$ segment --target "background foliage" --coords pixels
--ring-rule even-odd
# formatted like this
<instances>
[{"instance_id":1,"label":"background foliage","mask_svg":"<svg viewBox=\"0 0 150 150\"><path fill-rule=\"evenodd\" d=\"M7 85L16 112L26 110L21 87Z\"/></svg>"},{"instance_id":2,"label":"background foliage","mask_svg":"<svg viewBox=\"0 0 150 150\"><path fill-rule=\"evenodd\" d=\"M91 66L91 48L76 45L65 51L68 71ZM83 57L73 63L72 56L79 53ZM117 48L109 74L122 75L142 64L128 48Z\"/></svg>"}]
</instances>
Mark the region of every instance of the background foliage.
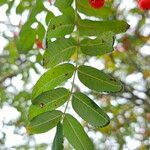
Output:
<instances>
[{"instance_id":1,"label":"background foliage","mask_svg":"<svg viewBox=\"0 0 150 150\"><path fill-rule=\"evenodd\" d=\"M93 57L95 64L101 64L106 71L121 80L124 87L124 91L114 94L97 94L90 91L86 94L93 94L96 101L111 117L111 123L107 127L99 129L94 129L83 121L82 123L88 132L98 136L96 137L99 139L96 143L98 148L105 149L113 149L112 145L116 147L116 149L125 149L128 143L126 139L134 139L139 142L137 149L150 149L150 109L150 101L149 99L150 95L149 82L150 78L149 65L150 61L148 55L145 55L142 50L149 46L150 38L150 29L149 25L150 21L149 13L141 11L137 8L136 1L134 1L135 5L131 6L131 8L127 8L122 6L123 1L116 0L108 2L108 9L104 10L102 14L97 14L94 12L89 12L88 16L92 13L96 16L103 16L104 18L112 20L120 18L127 21L131 26L126 34L118 35L114 46L115 50L113 53L104 55L100 57ZM15 149L44 149L49 146L47 143L39 144L34 140L35 137L27 134L23 129L28 121L28 110L31 103L30 99L31 95L31 91L36 74L42 75L43 71L41 67L41 55L44 51L38 48L37 45L36 39L44 40L44 37L49 20L55 15L49 11L53 8L48 9L49 2L45 1L24 0L18 1L0 0L1 9L6 8L7 19L1 21L0 24L5 26L5 30L0 31L1 37L7 40L7 44L0 55L0 106L2 110L6 105L15 108L20 114L18 118L10 121L3 119L1 125L4 129L8 129L14 127L14 133L23 136L26 142L22 145L15 145ZM3 149L7 149L11 148L6 145L7 135L5 130L0 130L0 146ZM79 64L88 63L92 62L91 58L81 55L80 56L81 63ZM16 77L21 81L23 87L17 88L15 81ZM65 14L66 9L56 3L57 7L61 9ZM13 15L18 17L16 22L14 24L12 17ZM41 19L38 15L42 13L45 17ZM33 28L29 30L28 26L33 24ZM71 149L69 145L66 144L66 149ZM132 26L132 18L136 22ZM72 60L77 59L73 55ZM110 10L111 15L107 16ZM25 24L28 15L29 19ZM78 85L76 85L76 89L78 90ZM79 11L84 11L83 8ZM19 51L25 52L24 54ZM18 38L18 36L23 38Z\"/></svg>"}]
</instances>

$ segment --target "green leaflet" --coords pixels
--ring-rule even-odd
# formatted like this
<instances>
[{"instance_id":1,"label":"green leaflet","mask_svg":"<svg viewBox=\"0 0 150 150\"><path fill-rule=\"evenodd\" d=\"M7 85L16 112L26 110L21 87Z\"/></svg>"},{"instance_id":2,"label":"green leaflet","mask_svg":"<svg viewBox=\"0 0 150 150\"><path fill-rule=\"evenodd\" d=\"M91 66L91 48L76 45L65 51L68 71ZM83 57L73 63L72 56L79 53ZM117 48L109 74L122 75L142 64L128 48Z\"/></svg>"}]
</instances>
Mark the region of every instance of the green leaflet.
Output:
<instances>
[{"instance_id":1,"label":"green leaflet","mask_svg":"<svg viewBox=\"0 0 150 150\"><path fill-rule=\"evenodd\" d=\"M71 6L73 2L73 0L67 0L63 1L61 0L56 0L55 5L57 7L61 10L61 9L65 9L67 7Z\"/></svg>"},{"instance_id":2,"label":"green leaflet","mask_svg":"<svg viewBox=\"0 0 150 150\"><path fill-rule=\"evenodd\" d=\"M40 94L39 96L32 100L32 102L34 105L38 105L40 106L41 104L44 105L43 108L46 104L46 106L51 106L52 108L60 105L58 103L62 101L64 103L69 96L70 94L69 90L68 90L64 88L57 88L52 90L51 90Z\"/></svg>"},{"instance_id":3,"label":"green leaflet","mask_svg":"<svg viewBox=\"0 0 150 150\"><path fill-rule=\"evenodd\" d=\"M29 126L28 124L27 130L30 134L41 133L47 132L48 131L57 125L60 120L61 120L62 112L54 110L55 111L49 111L41 114L35 117L31 120Z\"/></svg>"},{"instance_id":4,"label":"green leaflet","mask_svg":"<svg viewBox=\"0 0 150 150\"><path fill-rule=\"evenodd\" d=\"M64 15L68 15L69 14L70 15L71 14L73 18L75 16L75 12L72 6L73 0L66 0L64 1L60 0L56 0L55 5Z\"/></svg>"},{"instance_id":5,"label":"green leaflet","mask_svg":"<svg viewBox=\"0 0 150 150\"><path fill-rule=\"evenodd\" d=\"M42 41L44 39L45 33L46 32L44 27L43 24L42 25L39 21L38 26L36 32L37 32L38 38Z\"/></svg>"},{"instance_id":6,"label":"green leaflet","mask_svg":"<svg viewBox=\"0 0 150 150\"><path fill-rule=\"evenodd\" d=\"M32 8L29 15L27 22L27 24L32 25L32 23L36 22L37 20L36 19L36 15L45 9L44 5L43 4L43 0L37 0L33 7ZM29 35L31 35L30 33Z\"/></svg>"},{"instance_id":7,"label":"green leaflet","mask_svg":"<svg viewBox=\"0 0 150 150\"><path fill-rule=\"evenodd\" d=\"M68 7L61 9L61 11L63 14L64 15L72 14L72 19L73 17L75 21L75 12L73 8L74 7L69 6L71 7Z\"/></svg>"},{"instance_id":8,"label":"green leaflet","mask_svg":"<svg viewBox=\"0 0 150 150\"><path fill-rule=\"evenodd\" d=\"M76 41L70 38L69 39L61 38L63 39L59 39L53 42L48 43L48 48L45 52L43 58L44 56L43 61L44 65L46 68L51 67L53 67L58 64L64 61L70 60L69 59L73 54L75 51L76 45Z\"/></svg>"},{"instance_id":9,"label":"green leaflet","mask_svg":"<svg viewBox=\"0 0 150 150\"><path fill-rule=\"evenodd\" d=\"M1 0L0 2L0 6L6 3L6 0Z\"/></svg>"},{"instance_id":10,"label":"green leaflet","mask_svg":"<svg viewBox=\"0 0 150 150\"><path fill-rule=\"evenodd\" d=\"M49 25L50 19L51 19L56 16L52 13L53 12L48 11L46 17L46 19L45 20L47 25Z\"/></svg>"},{"instance_id":11,"label":"green leaflet","mask_svg":"<svg viewBox=\"0 0 150 150\"><path fill-rule=\"evenodd\" d=\"M97 21L83 20L79 20L79 22L78 27L80 32L80 36L102 36L100 35L106 32L112 32L116 34L118 34L124 32L128 29L129 25L124 21L112 20L114 21Z\"/></svg>"},{"instance_id":12,"label":"green leaflet","mask_svg":"<svg viewBox=\"0 0 150 150\"><path fill-rule=\"evenodd\" d=\"M9 50L9 57L10 63L14 64L16 59L19 57L19 53L18 52L15 44L14 41L10 41L6 47L4 48L8 50Z\"/></svg>"},{"instance_id":13,"label":"green leaflet","mask_svg":"<svg viewBox=\"0 0 150 150\"><path fill-rule=\"evenodd\" d=\"M87 96L82 93L78 92L77 92L73 94L72 105L77 114L86 121L93 126L98 127L103 127L109 124L110 120L106 113L95 103Z\"/></svg>"},{"instance_id":14,"label":"green leaflet","mask_svg":"<svg viewBox=\"0 0 150 150\"><path fill-rule=\"evenodd\" d=\"M59 122L57 126L57 130L55 136L52 146L52 150L63 150L63 131L62 124Z\"/></svg>"},{"instance_id":15,"label":"green leaflet","mask_svg":"<svg viewBox=\"0 0 150 150\"><path fill-rule=\"evenodd\" d=\"M82 13L83 13L88 16L92 16L100 18L106 18L111 16L113 12L112 13L112 9L109 8L111 7L106 6L106 5L105 3L105 7L104 7L100 9L95 9L91 7L88 1L89 0L78 0L77 2L78 6L78 10Z\"/></svg>"},{"instance_id":16,"label":"green leaflet","mask_svg":"<svg viewBox=\"0 0 150 150\"><path fill-rule=\"evenodd\" d=\"M36 33L35 29L32 29L31 26L36 20L36 15L42 11L43 10L44 10L43 0L38 0L34 5L31 11L30 12L27 22L24 24L20 32L19 37L16 41L16 45L18 50L23 53L26 53L33 48L34 42L35 44ZM42 30L46 30L44 29L40 29L43 27L40 27L39 31L41 32ZM40 37L39 37L40 39L42 38Z\"/></svg>"},{"instance_id":17,"label":"green leaflet","mask_svg":"<svg viewBox=\"0 0 150 150\"><path fill-rule=\"evenodd\" d=\"M76 47L86 55L95 56L105 54L113 51L114 37L115 35L126 31L129 25L125 22L116 20L110 21L101 21L81 20L78 11L88 16L92 16L100 18L108 18L112 16L113 10L111 10L109 5L105 5L105 7L101 9L93 9L89 4L87 0L76 0L78 6L76 10L72 6L74 0L56 0L55 5L61 12L61 16L54 17L53 13L47 14L46 22L48 26L48 30L46 36L46 47L47 49L44 54L43 59L44 67L51 69L44 73L33 88L32 97L32 104L29 111L29 116L30 122L28 129L30 133L42 133L51 129L57 125L57 131L52 146L52 150L63 150L63 133L74 149L80 150L94 150L94 146L90 139L85 132L83 128L77 120L73 116L66 114L62 114L62 112L54 110L64 104L70 98L70 91L64 88L55 88L73 76L73 72L77 69L79 80L90 89L100 92L116 92L122 90L122 85L112 77L97 69L92 67L83 65L76 68L74 65L68 63L59 65L57 65L65 61L69 61L70 58L75 52ZM77 114L90 124L96 127L103 127L109 124L110 120L107 114L95 103L87 96L79 92L73 93L72 101L72 105ZM43 27L40 23L38 35L43 39L45 31ZM63 115L64 115L63 126L60 122ZM91 39L91 35L95 37L95 39ZM68 39L66 35L70 35ZM53 37L55 41L52 42ZM78 41L77 43L74 39Z\"/></svg>"},{"instance_id":18,"label":"green leaflet","mask_svg":"<svg viewBox=\"0 0 150 150\"><path fill-rule=\"evenodd\" d=\"M98 92L116 92L121 90L122 88L122 86L120 82L115 80L115 79L108 75L104 73L104 72L92 67L88 66L85 66L83 65L78 68L78 75L79 79L83 84L89 88Z\"/></svg>"},{"instance_id":19,"label":"green leaflet","mask_svg":"<svg viewBox=\"0 0 150 150\"><path fill-rule=\"evenodd\" d=\"M37 82L33 89L32 94L32 100L33 100L42 93L52 89L54 88L68 79L72 77L74 70L75 72L75 68L72 64L66 63L64 64L62 64L53 68L54 69L49 70L43 74Z\"/></svg>"},{"instance_id":20,"label":"green leaflet","mask_svg":"<svg viewBox=\"0 0 150 150\"><path fill-rule=\"evenodd\" d=\"M51 19L50 22L48 29L47 36L48 41L50 41L51 38L59 38L63 37L68 34L72 33L75 25L74 22L74 17L67 15L62 15Z\"/></svg>"},{"instance_id":21,"label":"green leaflet","mask_svg":"<svg viewBox=\"0 0 150 150\"><path fill-rule=\"evenodd\" d=\"M70 91L64 88L59 88L55 89L45 92L41 94L33 100L32 99L32 103L35 105L31 105L29 111L29 120L30 120L36 116L44 112L53 110L61 106L69 99L70 95Z\"/></svg>"},{"instance_id":22,"label":"green leaflet","mask_svg":"<svg viewBox=\"0 0 150 150\"><path fill-rule=\"evenodd\" d=\"M22 31L21 29L19 36L16 41L16 45L18 50L23 53L27 53L28 51L32 49L33 45L35 42L36 35L36 31L26 24L22 27Z\"/></svg>"},{"instance_id":23,"label":"green leaflet","mask_svg":"<svg viewBox=\"0 0 150 150\"><path fill-rule=\"evenodd\" d=\"M23 1L22 3L18 3L20 4L16 7L16 14L20 14L23 13L24 9L25 11L25 8ZM7 2L5 0L3 1Z\"/></svg>"},{"instance_id":24,"label":"green leaflet","mask_svg":"<svg viewBox=\"0 0 150 150\"><path fill-rule=\"evenodd\" d=\"M83 53L87 55L93 56L102 55L106 53L112 52L113 51L114 37L114 33L110 32L107 32L103 34L99 37L95 39L83 39L85 40L81 41L80 46L80 48L82 52Z\"/></svg>"},{"instance_id":25,"label":"green leaflet","mask_svg":"<svg viewBox=\"0 0 150 150\"><path fill-rule=\"evenodd\" d=\"M63 126L64 135L72 146L77 150L94 150L94 148L93 144L90 139L85 132L83 128L77 120L72 116L70 114L66 114L64 119Z\"/></svg>"},{"instance_id":26,"label":"green leaflet","mask_svg":"<svg viewBox=\"0 0 150 150\"><path fill-rule=\"evenodd\" d=\"M28 119L31 120L35 117L47 111L51 111L52 110L43 109L37 105L31 105L29 108L29 109L28 113L29 111L28 115Z\"/></svg>"}]
</instances>

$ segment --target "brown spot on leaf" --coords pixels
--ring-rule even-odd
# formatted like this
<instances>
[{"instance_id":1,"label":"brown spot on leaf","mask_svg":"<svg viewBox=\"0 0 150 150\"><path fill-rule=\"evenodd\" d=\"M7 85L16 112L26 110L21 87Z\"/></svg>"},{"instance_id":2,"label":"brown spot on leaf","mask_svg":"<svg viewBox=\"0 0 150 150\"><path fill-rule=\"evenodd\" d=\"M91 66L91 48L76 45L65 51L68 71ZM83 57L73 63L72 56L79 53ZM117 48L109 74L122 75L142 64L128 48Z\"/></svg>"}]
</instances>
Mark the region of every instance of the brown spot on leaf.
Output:
<instances>
[{"instance_id":1,"label":"brown spot on leaf","mask_svg":"<svg viewBox=\"0 0 150 150\"><path fill-rule=\"evenodd\" d=\"M53 31L56 27L54 24L52 27Z\"/></svg>"},{"instance_id":2,"label":"brown spot on leaf","mask_svg":"<svg viewBox=\"0 0 150 150\"><path fill-rule=\"evenodd\" d=\"M40 103L40 107L43 108L44 107L44 103Z\"/></svg>"},{"instance_id":3,"label":"brown spot on leaf","mask_svg":"<svg viewBox=\"0 0 150 150\"><path fill-rule=\"evenodd\" d=\"M102 38L102 43L106 43L105 42Z\"/></svg>"},{"instance_id":4,"label":"brown spot on leaf","mask_svg":"<svg viewBox=\"0 0 150 150\"><path fill-rule=\"evenodd\" d=\"M68 73L66 73L65 76L68 76Z\"/></svg>"},{"instance_id":5,"label":"brown spot on leaf","mask_svg":"<svg viewBox=\"0 0 150 150\"><path fill-rule=\"evenodd\" d=\"M114 78L110 78L110 81L112 81L116 82L116 79Z\"/></svg>"}]
</instances>

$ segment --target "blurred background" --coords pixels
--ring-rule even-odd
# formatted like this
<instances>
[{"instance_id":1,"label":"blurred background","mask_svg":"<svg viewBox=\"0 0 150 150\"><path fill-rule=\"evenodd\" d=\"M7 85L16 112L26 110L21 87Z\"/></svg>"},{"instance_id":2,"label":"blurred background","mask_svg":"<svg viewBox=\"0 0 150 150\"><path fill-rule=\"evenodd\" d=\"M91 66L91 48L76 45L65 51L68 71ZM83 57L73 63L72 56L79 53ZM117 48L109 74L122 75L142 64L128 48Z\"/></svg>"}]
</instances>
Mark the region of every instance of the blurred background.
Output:
<instances>
[{"instance_id":1,"label":"blurred background","mask_svg":"<svg viewBox=\"0 0 150 150\"><path fill-rule=\"evenodd\" d=\"M150 150L150 56L150 12L140 10L136 0L107 0L112 13L108 20L118 19L122 19L127 21L130 27L126 33L116 36L113 53L104 55L99 57L87 57L80 55L81 63L89 64L99 69L103 69L114 76L121 80L124 86L124 90L120 93L110 94L103 93L99 95L95 93L93 99L107 112L111 119L111 123L107 127L99 129L95 129L90 126L80 119L89 135L93 140L98 150ZM46 31L48 21L54 14L57 15L61 14L57 8L51 4L50 0L40 0L36 2L36 0L0 0L0 150L46 150L44 149L50 150L54 135L55 129L47 133L32 136L27 134L25 127L28 121L28 111L30 104L31 106L30 96L33 86L44 71L41 63L43 51L41 43L44 39L44 35ZM27 21L28 17L32 18L32 28L37 31L39 40L35 39L38 36L32 37L32 32L26 31L26 37L21 46L23 47L29 43L29 48L32 40L33 49L25 54L21 53L17 50L17 38L24 23ZM65 141L65 149L70 150L73 148ZM75 87L80 88L79 83ZM90 95L91 91L85 91ZM84 87L82 89L84 92Z\"/></svg>"}]
</instances>

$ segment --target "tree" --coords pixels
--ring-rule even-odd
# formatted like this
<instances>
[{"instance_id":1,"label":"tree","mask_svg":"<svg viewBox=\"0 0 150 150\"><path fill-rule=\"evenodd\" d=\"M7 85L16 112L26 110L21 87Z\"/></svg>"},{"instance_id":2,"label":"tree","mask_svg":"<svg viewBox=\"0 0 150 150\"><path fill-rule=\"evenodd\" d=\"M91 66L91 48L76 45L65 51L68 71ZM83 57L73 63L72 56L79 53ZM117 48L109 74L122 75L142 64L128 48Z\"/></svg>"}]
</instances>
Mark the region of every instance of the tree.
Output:
<instances>
[{"instance_id":1,"label":"tree","mask_svg":"<svg viewBox=\"0 0 150 150\"><path fill-rule=\"evenodd\" d=\"M149 97L149 57L141 52L141 47L149 45L149 33L145 31L148 25L145 20L149 18L149 12L140 11L137 7L127 10L120 8L121 2L111 1L107 1L104 7L100 9L93 9L86 0L75 1L71 0L62 1L58 0L53 5L60 10L61 14L58 16L46 7L52 3L43 0L33 1L26 0L20 2L16 5L15 1L0 1L1 7L7 5L7 9L6 13L9 19L14 8L19 16L24 16L28 14L27 20L22 17L15 26L10 20L3 22L14 36L11 36L4 31L2 35L8 42L1 55L0 64L1 73L0 78L0 93L1 107L3 108L6 103L11 106L17 109L21 114L14 122L4 123L4 126L15 126L16 131L19 135L19 131L22 126L26 127L28 134L24 133L27 138L26 143L15 147L17 149L30 149L32 146L30 142L35 137L29 134L46 132L57 125L56 135L53 142L52 149L62 149L64 136L75 149L111 149L111 140L117 141L117 149L124 149L127 144L126 137L131 137L140 142L138 149L149 149L150 145L149 140L149 121L150 115L149 108L150 104ZM93 145L94 140L90 139L87 134L90 131L103 134L100 142ZM126 33L126 31L130 26L126 23L130 14L133 17L139 18L135 28L131 27ZM71 114L66 113L70 102L74 110L83 120L80 125L79 121ZM23 89L17 89L13 81L16 76L21 78L23 85ZM90 61L94 58L103 66L103 71L92 67L97 63L91 65ZM30 84L37 73L41 76L32 89ZM84 92L78 83L77 78L89 89ZM2 136L1 143L2 147L7 148L5 144L5 132L2 132ZM33 145L33 149L48 147L46 144ZM132 82L127 78L139 76L139 79ZM41 14L46 17L41 20L37 18ZM41 65L46 68L43 73ZM112 47L114 40L116 46ZM63 83L67 81L68 87ZM62 109L56 109L63 105ZM86 127L86 133L82 126ZM109 144L105 143L108 138ZM97 102L103 109L96 104ZM83 20L83 14L86 16Z\"/></svg>"}]
</instances>

